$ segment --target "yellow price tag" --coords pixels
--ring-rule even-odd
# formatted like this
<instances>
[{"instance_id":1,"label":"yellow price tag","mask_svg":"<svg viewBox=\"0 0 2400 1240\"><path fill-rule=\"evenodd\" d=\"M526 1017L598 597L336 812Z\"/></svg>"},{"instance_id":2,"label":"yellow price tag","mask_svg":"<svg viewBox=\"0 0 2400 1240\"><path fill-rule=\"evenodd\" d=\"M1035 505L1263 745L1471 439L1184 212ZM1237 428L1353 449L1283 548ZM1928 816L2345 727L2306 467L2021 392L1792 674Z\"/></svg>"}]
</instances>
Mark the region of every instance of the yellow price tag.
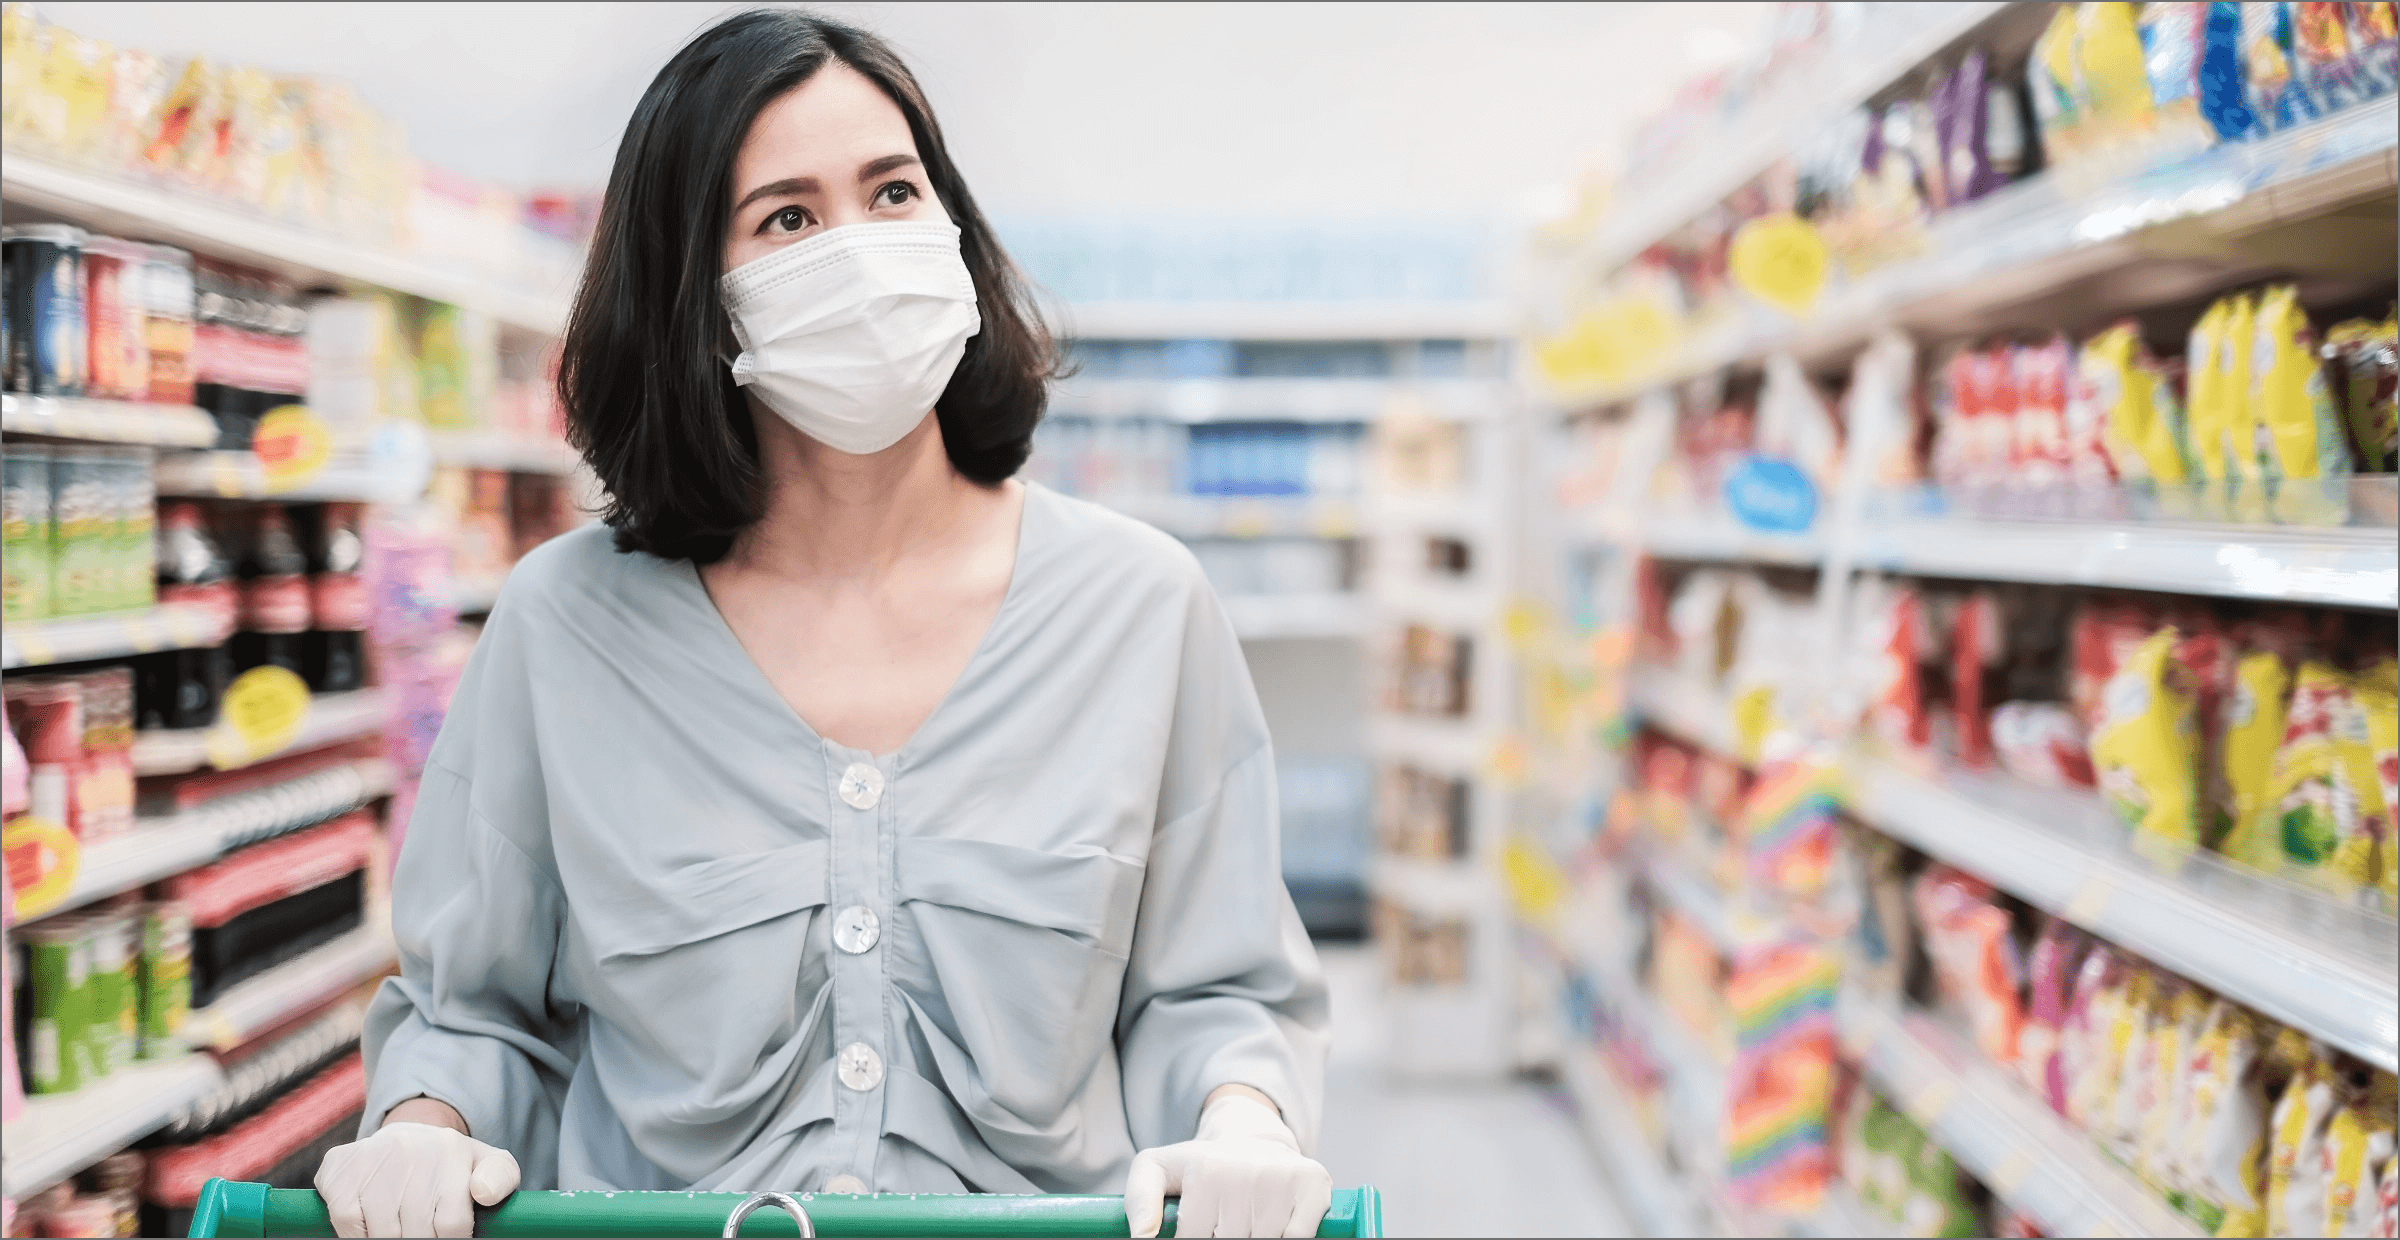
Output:
<instances>
[{"instance_id":1,"label":"yellow price tag","mask_svg":"<svg viewBox=\"0 0 2400 1240\"><path fill-rule=\"evenodd\" d=\"M134 652L143 654L152 653L160 648L160 642L146 615L136 614L125 619L124 626L127 643Z\"/></svg>"},{"instance_id":2,"label":"yellow price tag","mask_svg":"<svg viewBox=\"0 0 2400 1240\"><path fill-rule=\"evenodd\" d=\"M299 676L280 666L268 665L252 669L236 678L223 694L219 722L210 732L208 742L210 762L221 768L245 765L287 747L296 740L305 723L310 705L309 689Z\"/></svg>"},{"instance_id":3,"label":"yellow price tag","mask_svg":"<svg viewBox=\"0 0 2400 1240\"><path fill-rule=\"evenodd\" d=\"M1740 749L1738 756L1744 763L1756 765L1763 753L1765 742L1773 727L1774 692L1771 687L1759 686L1745 691L1735 699L1732 710L1736 736Z\"/></svg>"},{"instance_id":4,"label":"yellow price tag","mask_svg":"<svg viewBox=\"0 0 2400 1240\"><path fill-rule=\"evenodd\" d=\"M2012 1197L2033 1171L2033 1158L2022 1149L2012 1149L1997 1165L1986 1183L2003 1198Z\"/></svg>"},{"instance_id":5,"label":"yellow price tag","mask_svg":"<svg viewBox=\"0 0 2400 1240\"><path fill-rule=\"evenodd\" d=\"M14 889L14 917L19 921L43 915L61 905L71 890L80 868L80 845L76 837L61 824L26 814L10 822L0 834L0 853L4 853L8 881Z\"/></svg>"},{"instance_id":6,"label":"yellow price tag","mask_svg":"<svg viewBox=\"0 0 2400 1240\"><path fill-rule=\"evenodd\" d=\"M1314 513L1313 531L1319 538L1340 539L1354 537L1357 527L1355 512L1347 503L1336 503L1319 504Z\"/></svg>"},{"instance_id":7,"label":"yellow price tag","mask_svg":"<svg viewBox=\"0 0 2400 1240\"><path fill-rule=\"evenodd\" d=\"M1821 235L1811 224L1787 213L1752 219L1738 228L1730 245L1729 263L1735 282L1752 295L1795 317L1803 315L1814 306L1825 285L1829 256Z\"/></svg>"},{"instance_id":8,"label":"yellow price tag","mask_svg":"<svg viewBox=\"0 0 2400 1240\"><path fill-rule=\"evenodd\" d=\"M1930 1126L1938 1120L1956 1095L1956 1084L1948 1078L1936 1078L1915 1091L1907 1101L1906 1110L1920 1125Z\"/></svg>"},{"instance_id":9,"label":"yellow price tag","mask_svg":"<svg viewBox=\"0 0 2400 1240\"><path fill-rule=\"evenodd\" d=\"M323 468L331 455L331 437L323 422L304 406L295 404L278 407L261 417L256 427L253 448L263 471L266 490L270 493L288 491L305 483Z\"/></svg>"},{"instance_id":10,"label":"yellow price tag","mask_svg":"<svg viewBox=\"0 0 2400 1240\"><path fill-rule=\"evenodd\" d=\"M2088 880L2067 905L2064 914L2070 922L2089 927L2103 915L2113 894L2113 885L2103 873Z\"/></svg>"},{"instance_id":11,"label":"yellow price tag","mask_svg":"<svg viewBox=\"0 0 2400 1240\"><path fill-rule=\"evenodd\" d=\"M29 625L20 628L12 637L22 661L29 665L42 665L54 661L55 653L43 635L38 625Z\"/></svg>"},{"instance_id":12,"label":"yellow price tag","mask_svg":"<svg viewBox=\"0 0 2400 1240\"><path fill-rule=\"evenodd\" d=\"M1224 525L1227 533L1232 536L1248 538L1261 537L1269 533L1272 527L1272 514L1265 504L1255 501L1246 501L1233 504L1226 513Z\"/></svg>"}]
</instances>

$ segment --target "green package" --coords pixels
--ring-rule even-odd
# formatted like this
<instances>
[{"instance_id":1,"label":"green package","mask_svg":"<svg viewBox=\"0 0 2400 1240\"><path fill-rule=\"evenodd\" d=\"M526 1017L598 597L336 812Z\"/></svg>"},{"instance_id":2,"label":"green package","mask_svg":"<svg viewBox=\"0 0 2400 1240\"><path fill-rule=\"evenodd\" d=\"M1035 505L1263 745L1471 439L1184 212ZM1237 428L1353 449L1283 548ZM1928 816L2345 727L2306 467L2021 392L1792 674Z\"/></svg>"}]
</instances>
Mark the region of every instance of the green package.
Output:
<instances>
[{"instance_id":1,"label":"green package","mask_svg":"<svg viewBox=\"0 0 2400 1240\"><path fill-rule=\"evenodd\" d=\"M43 447L12 445L7 449L0 477L0 621L40 620L53 614L52 583L52 536L51 451Z\"/></svg>"},{"instance_id":2,"label":"green package","mask_svg":"<svg viewBox=\"0 0 2400 1240\"><path fill-rule=\"evenodd\" d=\"M54 453L51 474L54 518L52 612L60 617L87 614L112 608L110 556L116 530L115 505L111 500L107 454L88 450L61 450Z\"/></svg>"},{"instance_id":3,"label":"green package","mask_svg":"<svg viewBox=\"0 0 2400 1240\"><path fill-rule=\"evenodd\" d=\"M132 1063L137 1042L136 992L140 934L140 914L129 910L101 914L91 921L92 949L89 987L91 994L86 1035L91 1075L101 1078Z\"/></svg>"},{"instance_id":4,"label":"green package","mask_svg":"<svg viewBox=\"0 0 2400 1240\"><path fill-rule=\"evenodd\" d=\"M169 901L151 904L144 910L139 968L139 1058L147 1059L167 1058L181 1049L179 1038L189 1012L191 993L191 956L192 924L188 905Z\"/></svg>"},{"instance_id":5,"label":"green package","mask_svg":"<svg viewBox=\"0 0 2400 1240\"><path fill-rule=\"evenodd\" d=\"M38 1095L72 1092L86 1083L85 1037L90 1004L91 938L83 918L51 920L18 932L25 949L28 992L28 1035L25 1048L27 1092Z\"/></svg>"}]
</instances>

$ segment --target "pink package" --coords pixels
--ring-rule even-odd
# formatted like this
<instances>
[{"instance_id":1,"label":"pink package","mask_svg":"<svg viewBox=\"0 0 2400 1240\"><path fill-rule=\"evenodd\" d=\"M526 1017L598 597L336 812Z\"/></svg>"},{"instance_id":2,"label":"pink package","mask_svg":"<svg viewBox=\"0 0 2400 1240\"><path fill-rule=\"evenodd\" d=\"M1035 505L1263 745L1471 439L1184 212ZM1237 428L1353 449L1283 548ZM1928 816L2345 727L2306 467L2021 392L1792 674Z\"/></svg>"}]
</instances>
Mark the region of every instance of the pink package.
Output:
<instances>
[{"instance_id":1,"label":"pink package","mask_svg":"<svg viewBox=\"0 0 2400 1240\"><path fill-rule=\"evenodd\" d=\"M2068 385L2074 354L2065 337L2061 334L2040 345L2018 348L2011 354L2016 402L2011 460L2015 485L2038 489L2054 489L2066 484L2072 452L2067 413Z\"/></svg>"},{"instance_id":2,"label":"pink package","mask_svg":"<svg viewBox=\"0 0 2400 1240\"><path fill-rule=\"evenodd\" d=\"M27 810L30 801L28 761L12 727L0 726L0 735L5 735L5 751L0 756L0 806L0 813L10 818Z\"/></svg>"},{"instance_id":3,"label":"pink package","mask_svg":"<svg viewBox=\"0 0 2400 1240\"><path fill-rule=\"evenodd\" d=\"M2091 949L2091 937L2062 919L2048 917L2028 957L2029 980L2026 1019L2019 1036L2018 1074L2056 1109L2064 1109L2066 1075L2058 1051L2085 954Z\"/></svg>"},{"instance_id":4,"label":"pink package","mask_svg":"<svg viewBox=\"0 0 2400 1240\"><path fill-rule=\"evenodd\" d=\"M1987 883L1947 866L1935 865L1918 878L1912 893L1928 956L1946 1004L1965 1017L1979 1047L1996 1063L2009 1066L2016 1056L2023 1019L2023 967L2011 931L2011 917Z\"/></svg>"},{"instance_id":5,"label":"pink package","mask_svg":"<svg viewBox=\"0 0 2400 1240\"><path fill-rule=\"evenodd\" d=\"M0 951L0 1122L15 1123L21 1119L25 1107L13 1038L13 983L9 976L9 963L14 957L14 951ZM0 852L0 926L14 925L13 889L5 875L5 854Z\"/></svg>"},{"instance_id":6,"label":"pink package","mask_svg":"<svg viewBox=\"0 0 2400 1240\"><path fill-rule=\"evenodd\" d=\"M2017 777L2044 786L2094 787L2097 781L2091 764L2086 730L2074 711L2064 703L2015 701L2001 704L1993 713L1990 730L1992 744L2002 767Z\"/></svg>"}]
</instances>

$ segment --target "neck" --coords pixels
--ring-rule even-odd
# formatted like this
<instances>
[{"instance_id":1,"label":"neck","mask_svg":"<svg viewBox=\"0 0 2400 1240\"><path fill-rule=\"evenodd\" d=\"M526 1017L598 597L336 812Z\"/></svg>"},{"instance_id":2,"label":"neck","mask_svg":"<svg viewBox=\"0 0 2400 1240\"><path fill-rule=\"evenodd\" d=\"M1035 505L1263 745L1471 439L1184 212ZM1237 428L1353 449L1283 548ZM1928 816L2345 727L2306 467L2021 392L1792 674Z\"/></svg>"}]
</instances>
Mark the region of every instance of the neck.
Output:
<instances>
[{"instance_id":1,"label":"neck","mask_svg":"<svg viewBox=\"0 0 2400 1240\"><path fill-rule=\"evenodd\" d=\"M948 460L937 419L930 412L917 427L893 446L867 456L843 453L818 442L752 402L762 468L770 488L761 518L738 539L727 560L743 571L816 580L873 577L909 553L966 531L976 510L999 497L999 490L980 487L956 472Z\"/></svg>"}]
</instances>

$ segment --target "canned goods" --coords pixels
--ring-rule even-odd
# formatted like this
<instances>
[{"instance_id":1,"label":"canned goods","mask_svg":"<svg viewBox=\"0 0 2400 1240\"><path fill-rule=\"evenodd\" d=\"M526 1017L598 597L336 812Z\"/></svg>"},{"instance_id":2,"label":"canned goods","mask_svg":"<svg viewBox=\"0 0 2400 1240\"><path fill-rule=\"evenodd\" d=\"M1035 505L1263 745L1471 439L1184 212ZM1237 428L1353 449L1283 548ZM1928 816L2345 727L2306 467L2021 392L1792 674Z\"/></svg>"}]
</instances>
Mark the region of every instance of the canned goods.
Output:
<instances>
[{"instance_id":1,"label":"canned goods","mask_svg":"<svg viewBox=\"0 0 2400 1240\"><path fill-rule=\"evenodd\" d=\"M11 444L0 459L0 620L15 621L43 619L52 614L52 563L53 523L50 449L43 447Z\"/></svg>"},{"instance_id":2,"label":"canned goods","mask_svg":"<svg viewBox=\"0 0 2400 1240\"><path fill-rule=\"evenodd\" d=\"M190 906L180 901L160 901L148 905L143 912L139 979L140 1041L137 1054L144 1059L165 1058L179 1048L179 1038L190 1009L192 922Z\"/></svg>"},{"instance_id":3,"label":"canned goods","mask_svg":"<svg viewBox=\"0 0 2400 1240\"><path fill-rule=\"evenodd\" d=\"M91 920L92 947L91 992L87 1038L96 1075L103 1076L129 1065L134 1057L138 1035L136 999L141 920L138 910L124 909L96 913Z\"/></svg>"},{"instance_id":4,"label":"canned goods","mask_svg":"<svg viewBox=\"0 0 2400 1240\"><path fill-rule=\"evenodd\" d=\"M53 517L53 613L60 616L85 614L106 609L111 605L109 560L113 541L116 503L110 476L110 457L104 450L63 448L54 450L51 470Z\"/></svg>"},{"instance_id":5,"label":"canned goods","mask_svg":"<svg viewBox=\"0 0 2400 1240\"><path fill-rule=\"evenodd\" d=\"M67 225L39 224L0 230L0 252L6 263L11 326L6 372L6 387L36 395L75 396L83 393L86 370L86 334L83 269L85 233Z\"/></svg>"},{"instance_id":6,"label":"canned goods","mask_svg":"<svg viewBox=\"0 0 2400 1240\"><path fill-rule=\"evenodd\" d=\"M27 984L28 1016L25 1070L29 1094L71 1093L92 1078L87 1071L86 1028L89 1022L92 943L84 918L68 917L46 921L17 932L24 945Z\"/></svg>"},{"instance_id":7,"label":"canned goods","mask_svg":"<svg viewBox=\"0 0 2400 1240\"><path fill-rule=\"evenodd\" d=\"M191 254L187 251L169 246L147 245L143 301L145 345L149 363L149 400L184 405L194 403L192 360L195 334L194 311L196 295Z\"/></svg>"},{"instance_id":8,"label":"canned goods","mask_svg":"<svg viewBox=\"0 0 2400 1240\"><path fill-rule=\"evenodd\" d=\"M84 249L85 318L87 329L86 396L138 400L147 396L149 384L145 313L148 256L147 247L113 238L89 238Z\"/></svg>"}]
</instances>

